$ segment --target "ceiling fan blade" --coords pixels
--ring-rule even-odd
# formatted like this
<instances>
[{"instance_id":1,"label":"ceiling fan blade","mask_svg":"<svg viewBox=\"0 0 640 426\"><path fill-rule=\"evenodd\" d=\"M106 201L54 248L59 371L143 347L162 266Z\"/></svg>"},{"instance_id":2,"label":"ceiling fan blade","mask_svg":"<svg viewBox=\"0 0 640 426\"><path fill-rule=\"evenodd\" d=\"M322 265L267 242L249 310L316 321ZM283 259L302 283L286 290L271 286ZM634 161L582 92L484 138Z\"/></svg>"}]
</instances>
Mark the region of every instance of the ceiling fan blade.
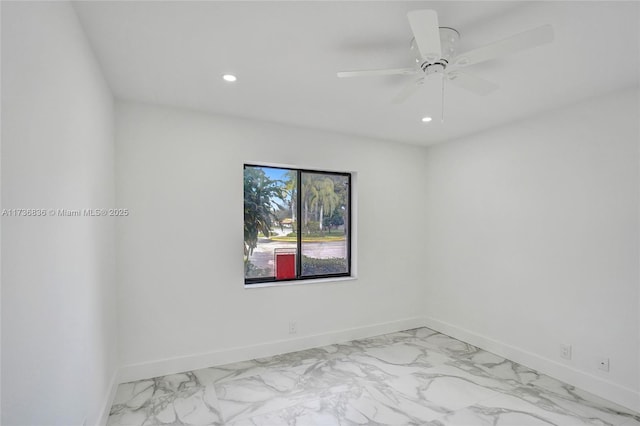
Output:
<instances>
[{"instance_id":1,"label":"ceiling fan blade","mask_svg":"<svg viewBox=\"0 0 640 426\"><path fill-rule=\"evenodd\" d=\"M348 71L338 72L337 76L341 78L351 77L372 76L397 75L409 75L417 73L418 70L415 68L398 68L394 69L388 69L370 70Z\"/></svg>"},{"instance_id":2,"label":"ceiling fan blade","mask_svg":"<svg viewBox=\"0 0 640 426\"><path fill-rule=\"evenodd\" d=\"M486 95L494 91L500 87L494 83L473 75L459 71L455 71L447 74L448 80L454 85L480 95Z\"/></svg>"},{"instance_id":3,"label":"ceiling fan blade","mask_svg":"<svg viewBox=\"0 0 640 426\"><path fill-rule=\"evenodd\" d=\"M549 24L527 31L523 32L502 40L458 55L454 60L454 64L459 67L475 64L511 54L523 50L535 47L553 41L554 37L553 27Z\"/></svg>"},{"instance_id":4,"label":"ceiling fan blade","mask_svg":"<svg viewBox=\"0 0 640 426\"><path fill-rule=\"evenodd\" d=\"M406 100L412 95L417 92L424 82L424 78L421 77L406 84L400 92L392 99L392 103L396 104L400 104Z\"/></svg>"},{"instance_id":5,"label":"ceiling fan blade","mask_svg":"<svg viewBox=\"0 0 640 426\"><path fill-rule=\"evenodd\" d=\"M432 10L415 10L408 13L408 17L409 23L422 58L431 62L442 58L438 17L436 11Z\"/></svg>"}]
</instances>

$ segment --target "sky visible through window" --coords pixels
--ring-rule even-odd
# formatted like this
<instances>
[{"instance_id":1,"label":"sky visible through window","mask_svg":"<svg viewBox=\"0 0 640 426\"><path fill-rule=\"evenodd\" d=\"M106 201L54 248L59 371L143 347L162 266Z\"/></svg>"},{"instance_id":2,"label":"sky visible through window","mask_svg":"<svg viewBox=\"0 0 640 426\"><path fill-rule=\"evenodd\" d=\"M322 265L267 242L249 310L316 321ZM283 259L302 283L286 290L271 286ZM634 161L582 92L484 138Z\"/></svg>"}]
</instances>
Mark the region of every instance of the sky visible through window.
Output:
<instances>
[{"instance_id":1,"label":"sky visible through window","mask_svg":"<svg viewBox=\"0 0 640 426\"><path fill-rule=\"evenodd\" d=\"M266 176L270 179L276 181L287 181L287 172L290 170L285 169L269 167L259 167L259 169L263 170ZM283 199L279 197L275 197L272 203L274 208L277 208L279 204L282 205L282 203L286 202L287 197Z\"/></svg>"},{"instance_id":2,"label":"sky visible through window","mask_svg":"<svg viewBox=\"0 0 640 426\"><path fill-rule=\"evenodd\" d=\"M285 176L288 170L284 169L275 168L267 167L261 167L261 168L270 179L275 180L285 180Z\"/></svg>"}]
</instances>

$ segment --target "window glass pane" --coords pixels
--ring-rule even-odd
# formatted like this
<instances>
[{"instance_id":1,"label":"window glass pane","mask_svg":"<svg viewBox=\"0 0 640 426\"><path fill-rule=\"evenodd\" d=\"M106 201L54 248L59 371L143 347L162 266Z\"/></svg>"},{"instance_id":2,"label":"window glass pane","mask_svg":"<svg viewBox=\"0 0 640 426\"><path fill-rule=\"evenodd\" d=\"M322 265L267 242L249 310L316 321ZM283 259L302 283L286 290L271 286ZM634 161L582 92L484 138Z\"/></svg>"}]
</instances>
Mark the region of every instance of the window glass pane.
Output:
<instances>
[{"instance_id":1,"label":"window glass pane","mask_svg":"<svg viewBox=\"0 0 640 426\"><path fill-rule=\"evenodd\" d=\"M277 168L250 166L245 166L244 171L244 251L245 279L291 279L296 277L296 260L297 244L295 231L296 227L296 208L295 204L297 183L297 173L293 170Z\"/></svg>"},{"instance_id":2,"label":"window glass pane","mask_svg":"<svg viewBox=\"0 0 640 426\"><path fill-rule=\"evenodd\" d=\"M302 257L302 267L301 276L311 276L349 273L348 255L349 215L349 177L344 175L306 172L302 171L301 175L302 231L301 245Z\"/></svg>"}]
</instances>

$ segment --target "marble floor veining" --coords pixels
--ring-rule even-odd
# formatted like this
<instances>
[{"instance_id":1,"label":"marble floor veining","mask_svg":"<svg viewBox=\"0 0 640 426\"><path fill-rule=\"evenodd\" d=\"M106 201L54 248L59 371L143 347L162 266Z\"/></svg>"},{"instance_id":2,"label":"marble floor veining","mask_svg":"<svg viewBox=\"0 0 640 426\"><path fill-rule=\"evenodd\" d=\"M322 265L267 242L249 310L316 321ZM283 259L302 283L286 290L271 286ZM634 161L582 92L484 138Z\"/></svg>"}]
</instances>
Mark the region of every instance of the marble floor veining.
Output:
<instances>
[{"instance_id":1,"label":"marble floor veining","mask_svg":"<svg viewBox=\"0 0 640 426\"><path fill-rule=\"evenodd\" d=\"M195 425L269 425L394 425L464 426L487 425L501 426L556 425L562 426L587 425L640 426L640 415L513 362L426 328L421 328L270 357L122 384L118 388L108 421L108 426Z\"/></svg>"}]
</instances>

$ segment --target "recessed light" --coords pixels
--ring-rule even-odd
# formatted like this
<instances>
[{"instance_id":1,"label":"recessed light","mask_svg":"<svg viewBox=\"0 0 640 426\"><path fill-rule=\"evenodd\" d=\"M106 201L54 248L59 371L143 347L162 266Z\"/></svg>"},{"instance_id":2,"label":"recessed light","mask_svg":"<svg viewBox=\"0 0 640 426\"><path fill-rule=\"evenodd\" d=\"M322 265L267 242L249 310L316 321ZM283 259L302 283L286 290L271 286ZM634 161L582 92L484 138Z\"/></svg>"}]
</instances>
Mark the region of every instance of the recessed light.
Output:
<instances>
[{"instance_id":1,"label":"recessed light","mask_svg":"<svg viewBox=\"0 0 640 426\"><path fill-rule=\"evenodd\" d=\"M235 82L237 79L238 78L234 75L230 74L226 74L222 77L225 81L230 82Z\"/></svg>"},{"instance_id":2,"label":"recessed light","mask_svg":"<svg viewBox=\"0 0 640 426\"><path fill-rule=\"evenodd\" d=\"M421 121L424 122L428 122L432 121L432 118L428 116L426 116L422 118Z\"/></svg>"}]
</instances>

